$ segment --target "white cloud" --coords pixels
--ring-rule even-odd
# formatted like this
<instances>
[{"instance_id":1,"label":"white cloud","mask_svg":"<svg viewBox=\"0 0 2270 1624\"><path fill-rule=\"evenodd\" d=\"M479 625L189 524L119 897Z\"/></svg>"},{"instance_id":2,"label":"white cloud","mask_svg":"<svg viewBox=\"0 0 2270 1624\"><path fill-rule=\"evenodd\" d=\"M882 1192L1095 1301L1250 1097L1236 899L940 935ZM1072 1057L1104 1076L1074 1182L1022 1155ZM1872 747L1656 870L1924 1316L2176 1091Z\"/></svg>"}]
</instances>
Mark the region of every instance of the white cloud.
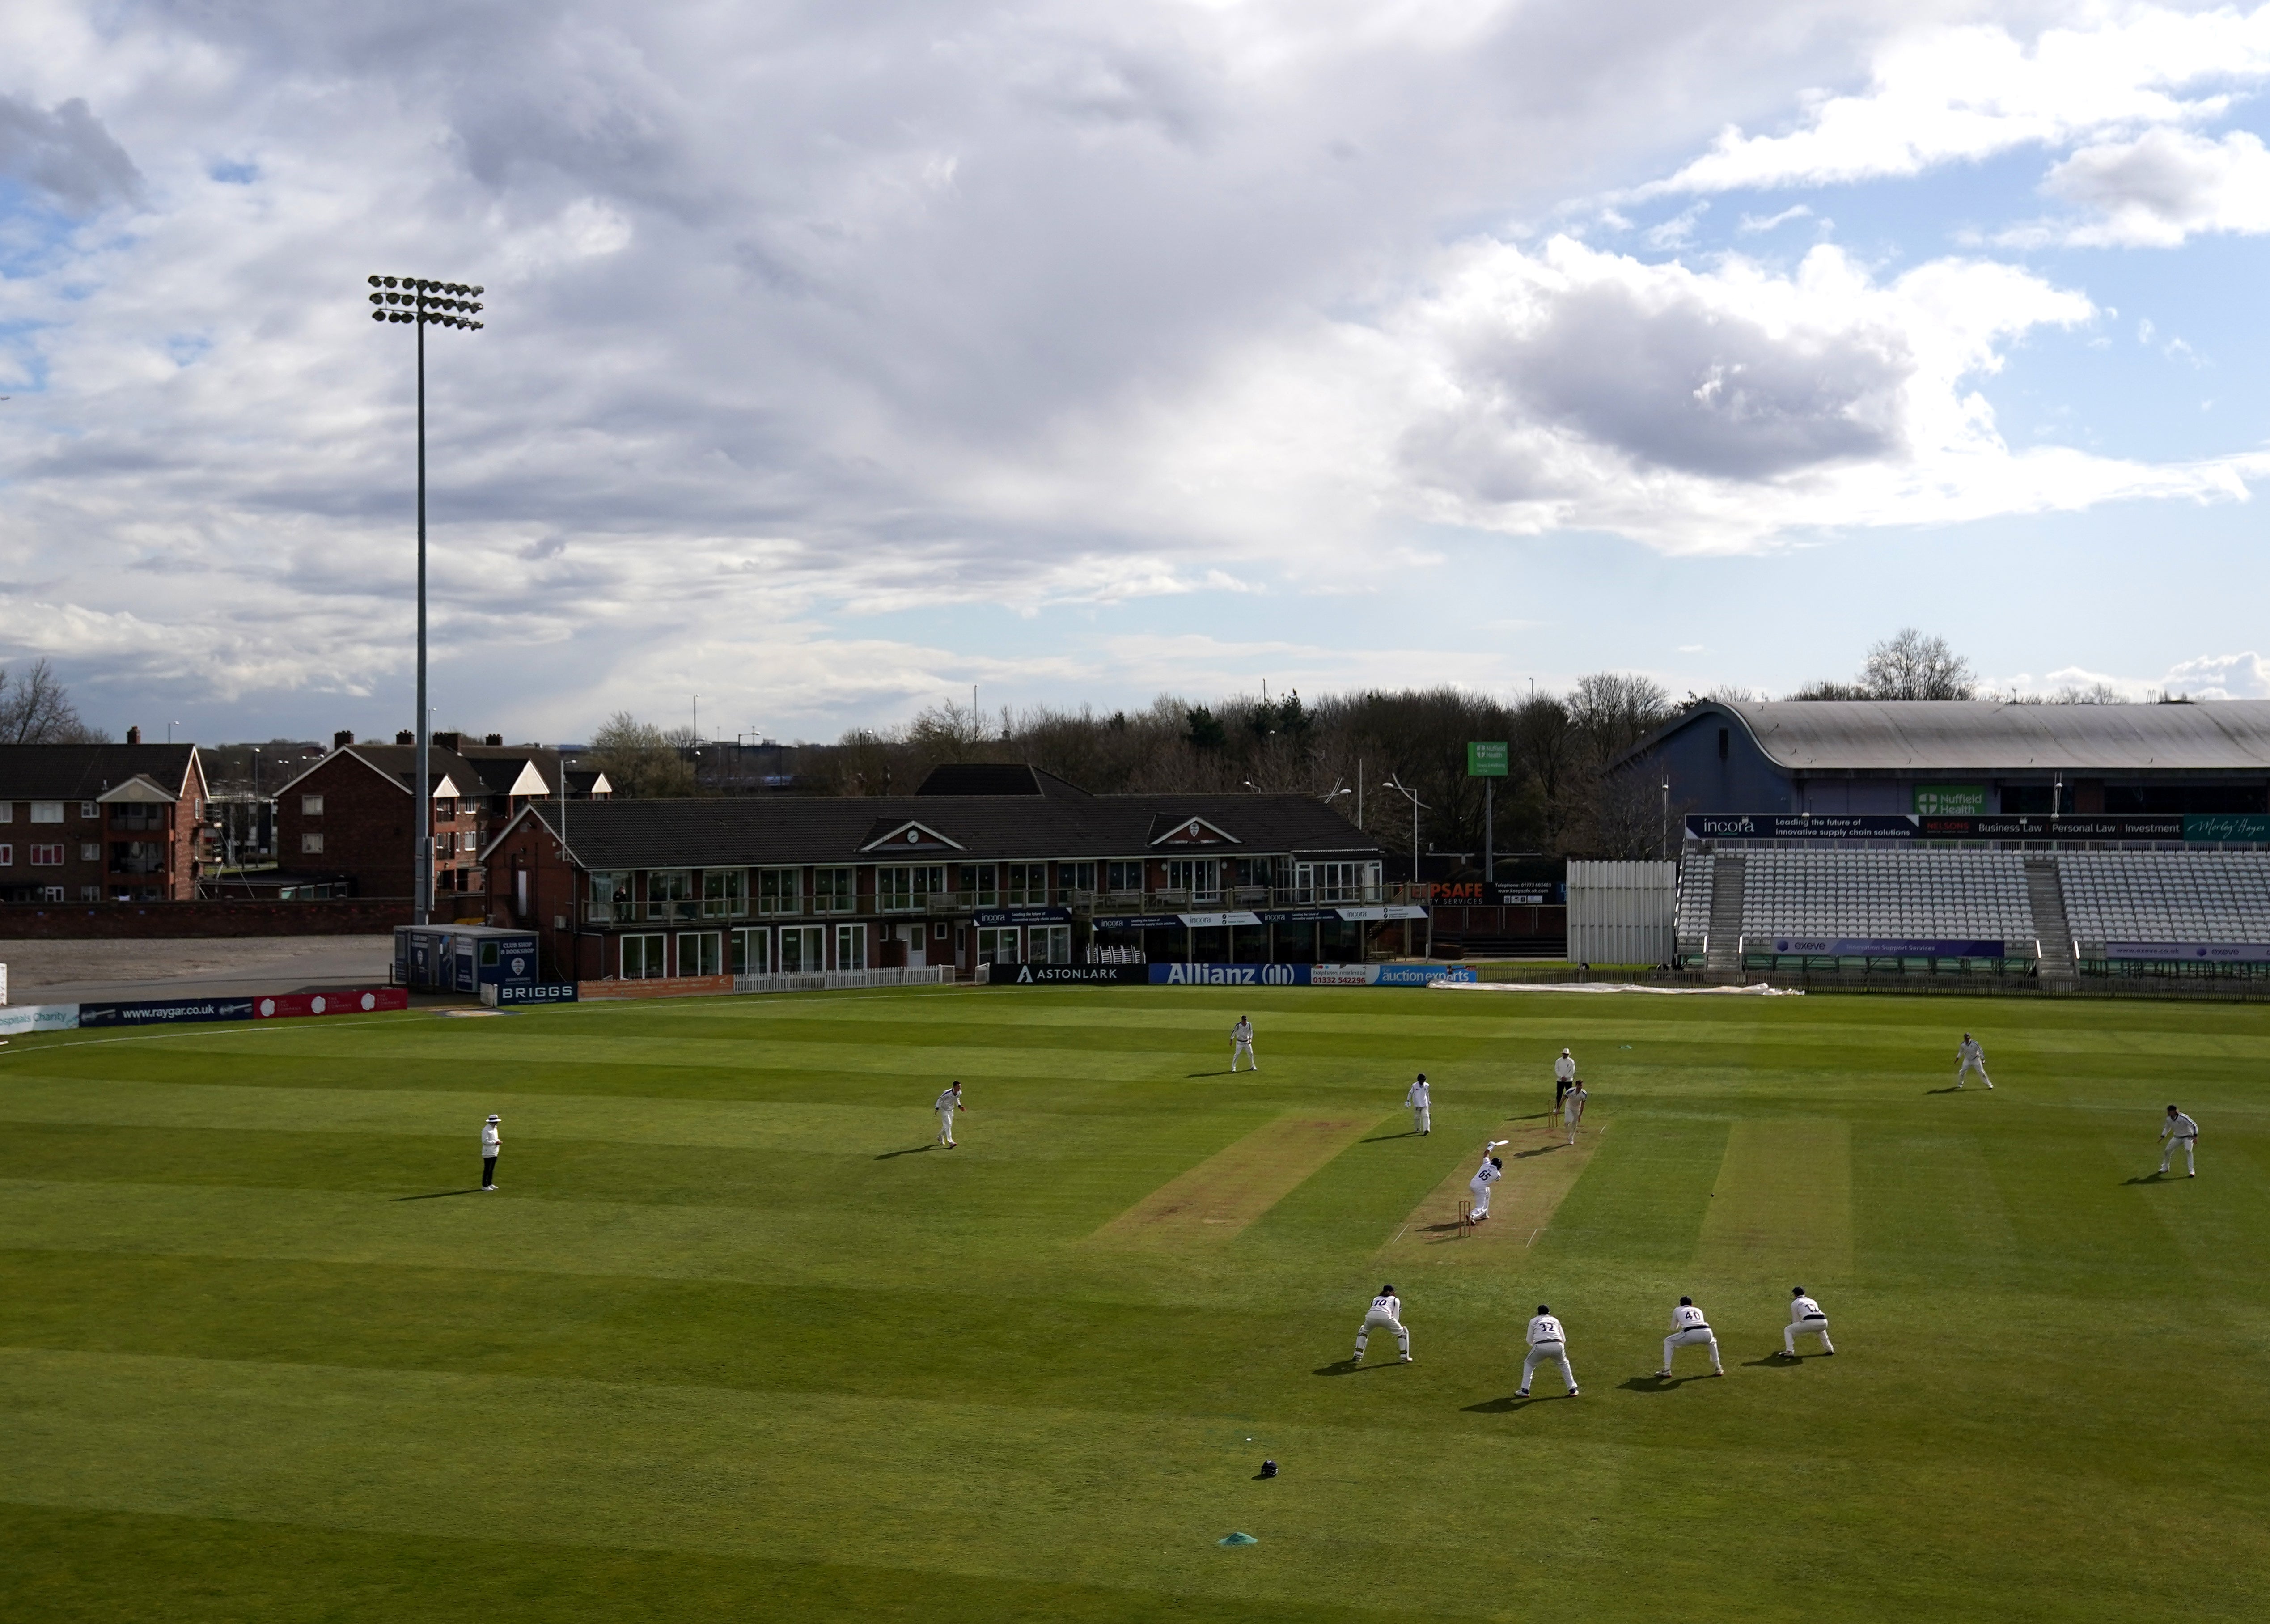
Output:
<instances>
[{"instance_id":1,"label":"white cloud","mask_svg":"<svg viewBox=\"0 0 2270 1624\"><path fill-rule=\"evenodd\" d=\"M2250 131L2231 131L2217 141L2183 130L2150 130L2133 140L2086 145L2051 169L2044 184L2044 191L2093 212L2096 218L2073 226L2035 227L2030 234L2044 234L2071 245L2173 247L2202 234L2259 234L2270 229L2270 151Z\"/></svg>"},{"instance_id":2,"label":"white cloud","mask_svg":"<svg viewBox=\"0 0 2270 1624\"><path fill-rule=\"evenodd\" d=\"M1750 136L1730 125L1707 152L1641 192L1715 192L1737 189L1824 185L1918 174L1936 165L1977 160L2028 145L2059 147L2100 132L2193 122L2221 116L2230 104L2223 87L2270 78L2270 8L2190 12L2147 5L2083 26L2044 30L2029 47L2000 25L1919 29L1890 39L1875 56L1866 92L1843 96L1817 92L1799 127L1784 134Z\"/></svg>"},{"instance_id":3,"label":"white cloud","mask_svg":"<svg viewBox=\"0 0 2270 1624\"><path fill-rule=\"evenodd\" d=\"M2270 661L2252 651L2237 654L2201 656L2177 664L2167 672L2161 684L2168 693L2205 699L2270 699Z\"/></svg>"},{"instance_id":4,"label":"white cloud","mask_svg":"<svg viewBox=\"0 0 2270 1624\"><path fill-rule=\"evenodd\" d=\"M1808 205L1800 204L1792 205L1769 216L1760 217L1746 213L1740 218L1739 229L1744 234L1769 232L1793 220L1811 218L1814 212Z\"/></svg>"},{"instance_id":5,"label":"white cloud","mask_svg":"<svg viewBox=\"0 0 2270 1624\"><path fill-rule=\"evenodd\" d=\"M0 658L47 652L99 694L187 689L313 718L359 697L406 711L412 409L409 334L367 321L361 277L404 271L486 283L487 330L430 344L435 664L444 686L556 715L562 731L655 690L734 686L746 709L825 719L994 670L980 607L1028 613L1230 595L1258 627L1293 600L1438 567L1452 550L1429 525L1616 532L1670 550L1754 549L1807 528L1946 521L2133 497L2237 497L2248 461L2155 466L2004 447L1978 389L2015 343L2092 319L2087 299L2021 271L1968 259L1889 274L1828 249L1781 273L1738 257L1657 266L1560 241L1517 245L1477 223L1536 218L1779 108L1918 22L1910 1L1769 0L1250 4L1104 10L1059 0L698 13L582 0L384 15L320 0L100 11L73 0L0 6L1 115L0 407ZM2187 120L2207 106L2177 63L2145 112ZM1701 199L1653 232L1665 252L1700 234ZM1061 689L1080 671L1043 661L1011 665ZM847 620L930 615L885 637Z\"/></svg>"}]
</instances>

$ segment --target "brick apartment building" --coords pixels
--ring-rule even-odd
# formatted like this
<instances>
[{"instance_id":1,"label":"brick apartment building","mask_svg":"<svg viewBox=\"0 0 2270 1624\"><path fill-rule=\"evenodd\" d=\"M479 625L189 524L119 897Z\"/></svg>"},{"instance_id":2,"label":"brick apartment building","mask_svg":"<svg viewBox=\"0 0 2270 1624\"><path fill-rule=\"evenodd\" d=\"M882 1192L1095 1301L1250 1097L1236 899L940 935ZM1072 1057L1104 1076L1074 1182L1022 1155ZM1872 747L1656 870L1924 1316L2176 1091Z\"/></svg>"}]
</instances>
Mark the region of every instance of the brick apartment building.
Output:
<instances>
[{"instance_id":1,"label":"brick apartment building","mask_svg":"<svg viewBox=\"0 0 2270 1624\"><path fill-rule=\"evenodd\" d=\"M601 802L571 806L564 844L550 802L525 806L486 849L491 923L536 931L546 974L576 980L792 972L1086 959L1094 946L1161 959L1294 963L1356 960L1426 911L1383 879L1380 845L1321 800L1301 795L1093 795L1027 766L980 764L939 768L916 795L881 797L753 797Z\"/></svg>"},{"instance_id":2,"label":"brick apartment building","mask_svg":"<svg viewBox=\"0 0 2270 1624\"><path fill-rule=\"evenodd\" d=\"M404 730L391 745L358 744L351 732L338 733L330 753L283 787L276 797L277 860L286 868L342 877L366 899L412 897L417 752L413 735ZM530 802L557 797L562 765L560 752L538 745L507 746L495 733L478 744L459 732L441 731L431 736L427 763L434 844L434 914L436 918L475 918L485 915L486 884L478 856L484 845ZM604 798L612 791L604 775L569 761L566 768L570 798Z\"/></svg>"},{"instance_id":3,"label":"brick apartment building","mask_svg":"<svg viewBox=\"0 0 2270 1624\"><path fill-rule=\"evenodd\" d=\"M204 822L210 791L195 745L144 745L136 728L122 745L24 745L0 746L0 902L195 901L200 864L206 858Z\"/></svg>"}]
</instances>

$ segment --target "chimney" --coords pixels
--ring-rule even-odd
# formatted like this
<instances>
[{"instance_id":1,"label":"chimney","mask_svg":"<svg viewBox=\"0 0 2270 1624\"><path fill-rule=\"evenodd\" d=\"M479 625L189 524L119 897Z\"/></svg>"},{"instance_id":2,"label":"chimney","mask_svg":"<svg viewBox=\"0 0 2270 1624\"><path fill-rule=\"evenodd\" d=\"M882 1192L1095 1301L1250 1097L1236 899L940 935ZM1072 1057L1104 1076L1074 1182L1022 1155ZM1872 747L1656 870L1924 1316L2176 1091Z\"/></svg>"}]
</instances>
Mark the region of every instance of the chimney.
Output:
<instances>
[{"instance_id":1,"label":"chimney","mask_svg":"<svg viewBox=\"0 0 2270 1624\"><path fill-rule=\"evenodd\" d=\"M416 740L414 731L406 729L398 730L396 737L396 745L404 746L415 745Z\"/></svg>"},{"instance_id":2,"label":"chimney","mask_svg":"<svg viewBox=\"0 0 2270 1624\"><path fill-rule=\"evenodd\" d=\"M453 730L434 732L430 737L432 745L436 748L455 753L459 748L462 734Z\"/></svg>"},{"instance_id":3,"label":"chimney","mask_svg":"<svg viewBox=\"0 0 2270 1624\"><path fill-rule=\"evenodd\" d=\"M354 733L351 730L340 730L335 732L333 738L333 749L341 749L353 745L355 741Z\"/></svg>"},{"instance_id":4,"label":"chimney","mask_svg":"<svg viewBox=\"0 0 2270 1624\"><path fill-rule=\"evenodd\" d=\"M484 742L486 745L492 747L501 747L503 744L503 736L500 733L492 733L486 735Z\"/></svg>"},{"instance_id":5,"label":"chimney","mask_svg":"<svg viewBox=\"0 0 2270 1624\"><path fill-rule=\"evenodd\" d=\"M142 742L140 730L138 726L130 726L127 731L126 743L130 745L138 745Z\"/></svg>"}]
</instances>

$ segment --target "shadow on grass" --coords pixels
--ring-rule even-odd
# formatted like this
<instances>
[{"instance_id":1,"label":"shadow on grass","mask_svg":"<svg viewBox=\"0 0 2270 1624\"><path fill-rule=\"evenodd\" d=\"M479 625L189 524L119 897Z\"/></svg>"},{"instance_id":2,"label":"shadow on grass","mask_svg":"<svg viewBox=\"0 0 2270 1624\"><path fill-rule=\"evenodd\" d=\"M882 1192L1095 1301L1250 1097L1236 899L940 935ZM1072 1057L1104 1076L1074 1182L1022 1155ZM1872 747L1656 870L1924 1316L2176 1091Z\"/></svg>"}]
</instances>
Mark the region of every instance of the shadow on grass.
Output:
<instances>
[{"instance_id":1,"label":"shadow on grass","mask_svg":"<svg viewBox=\"0 0 2270 1624\"><path fill-rule=\"evenodd\" d=\"M1944 1094L1966 1091L1958 1086L1948 1086L1941 1087L1928 1089L1924 1092L1926 1096Z\"/></svg>"},{"instance_id":2,"label":"shadow on grass","mask_svg":"<svg viewBox=\"0 0 2270 1624\"><path fill-rule=\"evenodd\" d=\"M1515 1160L1527 1159L1573 1147L1563 1141L1515 1153Z\"/></svg>"},{"instance_id":3,"label":"shadow on grass","mask_svg":"<svg viewBox=\"0 0 2270 1624\"><path fill-rule=\"evenodd\" d=\"M1422 1137L1415 1129L1403 1131L1404 1132L1376 1136L1363 1139L1361 1143L1367 1144L1385 1142L1404 1138Z\"/></svg>"},{"instance_id":4,"label":"shadow on grass","mask_svg":"<svg viewBox=\"0 0 2270 1624\"><path fill-rule=\"evenodd\" d=\"M1346 1359L1314 1368L1310 1374L1318 1376L1345 1376L1361 1373L1367 1369L1379 1369L1400 1362L1396 1360L1388 1360L1368 1366L1352 1359Z\"/></svg>"},{"instance_id":5,"label":"shadow on grass","mask_svg":"<svg viewBox=\"0 0 2270 1624\"><path fill-rule=\"evenodd\" d=\"M478 1187L419 1194L392 1198L397 1202L417 1201L439 1198L445 1198L481 1192Z\"/></svg>"},{"instance_id":6,"label":"shadow on grass","mask_svg":"<svg viewBox=\"0 0 2270 1624\"><path fill-rule=\"evenodd\" d=\"M1564 1390L1561 1392L1530 1396L1511 1395L1462 1407L1465 1412L1479 1413L1512 1413L1537 1404L1574 1398L1576 1394Z\"/></svg>"},{"instance_id":7,"label":"shadow on grass","mask_svg":"<svg viewBox=\"0 0 2270 1624\"><path fill-rule=\"evenodd\" d=\"M1643 1393L1658 1393L1673 1390L1691 1382L1714 1379L1716 1373L1701 1373L1689 1376L1665 1376L1653 1373L1633 1377L1619 1384L1621 1389Z\"/></svg>"},{"instance_id":8,"label":"shadow on grass","mask_svg":"<svg viewBox=\"0 0 2270 1624\"><path fill-rule=\"evenodd\" d=\"M935 1143L931 1143L881 1153L872 1159L879 1160L887 1160L909 1154L921 1153L941 1147Z\"/></svg>"},{"instance_id":9,"label":"shadow on grass","mask_svg":"<svg viewBox=\"0 0 2270 1624\"><path fill-rule=\"evenodd\" d=\"M2123 1181L2124 1186L2150 1185L2170 1181L2174 1175L2163 1171L2155 1171L2147 1175L2133 1176Z\"/></svg>"},{"instance_id":10,"label":"shadow on grass","mask_svg":"<svg viewBox=\"0 0 2270 1624\"><path fill-rule=\"evenodd\" d=\"M1557 1109L1538 1111L1521 1116L1510 1116L1502 1120L1510 1122L1531 1121L1544 1119L1548 1120L1558 1115Z\"/></svg>"},{"instance_id":11,"label":"shadow on grass","mask_svg":"<svg viewBox=\"0 0 2270 1624\"><path fill-rule=\"evenodd\" d=\"M1777 1352L1754 1361L1743 1361L1744 1368L1784 1369L1794 1368L1804 1361L1804 1356L1785 1356Z\"/></svg>"}]
</instances>

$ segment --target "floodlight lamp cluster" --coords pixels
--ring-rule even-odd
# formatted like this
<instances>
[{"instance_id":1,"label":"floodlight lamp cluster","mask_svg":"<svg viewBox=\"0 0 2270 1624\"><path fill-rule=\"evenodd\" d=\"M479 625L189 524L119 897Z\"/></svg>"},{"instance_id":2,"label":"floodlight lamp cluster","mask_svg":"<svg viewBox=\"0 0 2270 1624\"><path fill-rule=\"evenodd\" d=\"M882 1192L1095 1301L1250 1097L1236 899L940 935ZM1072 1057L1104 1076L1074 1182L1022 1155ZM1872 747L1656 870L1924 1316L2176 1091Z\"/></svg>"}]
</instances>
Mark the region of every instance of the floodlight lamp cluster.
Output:
<instances>
[{"instance_id":1,"label":"floodlight lamp cluster","mask_svg":"<svg viewBox=\"0 0 2270 1624\"><path fill-rule=\"evenodd\" d=\"M485 324L470 317L485 308L476 300L485 290L480 286L419 278L371 275L367 280L372 288L373 319L379 322L419 323L478 331Z\"/></svg>"}]
</instances>

